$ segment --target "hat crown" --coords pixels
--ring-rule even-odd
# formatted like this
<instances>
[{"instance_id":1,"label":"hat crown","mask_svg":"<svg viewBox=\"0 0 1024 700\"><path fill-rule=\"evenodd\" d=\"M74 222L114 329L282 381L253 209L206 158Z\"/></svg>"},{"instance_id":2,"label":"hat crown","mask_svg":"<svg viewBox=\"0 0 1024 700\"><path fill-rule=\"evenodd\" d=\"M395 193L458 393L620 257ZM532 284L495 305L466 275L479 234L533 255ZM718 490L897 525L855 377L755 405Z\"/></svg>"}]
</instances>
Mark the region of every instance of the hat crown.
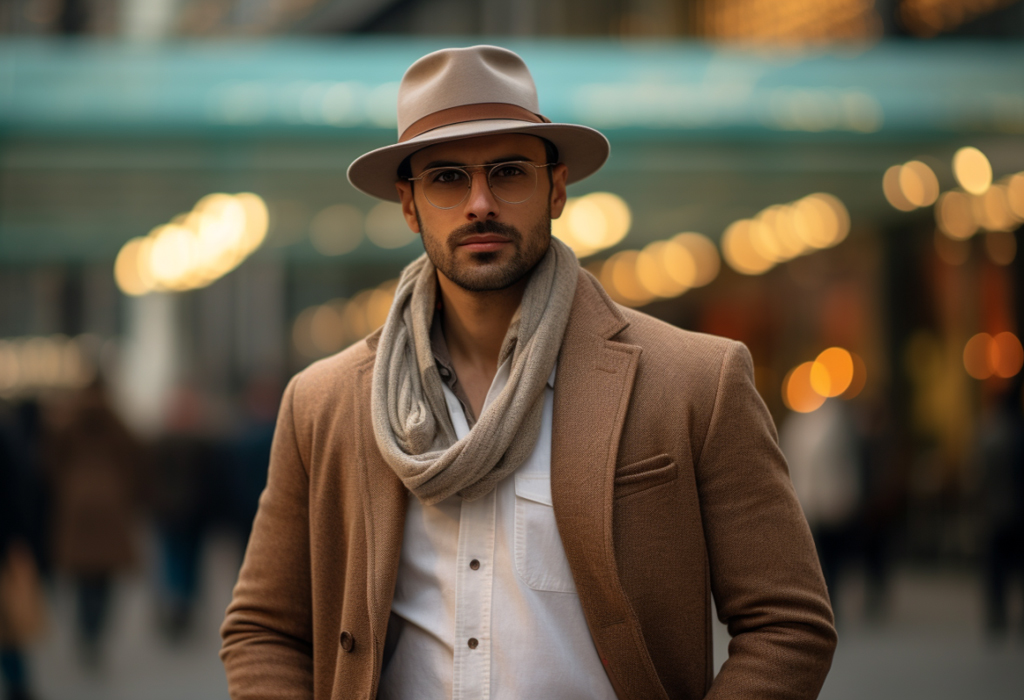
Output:
<instances>
[{"instance_id":1,"label":"hat crown","mask_svg":"<svg viewBox=\"0 0 1024 700\"><path fill-rule=\"evenodd\" d=\"M504 103L519 106L535 114L540 112L535 84L525 63L516 53L500 47L481 45L467 48L443 49L427 55L416 61L406 72L400 84L398 98L398 135L402 135L410 125L429 115L442 110L465 105L489 103Z\"/></svg>"}]
</instances>

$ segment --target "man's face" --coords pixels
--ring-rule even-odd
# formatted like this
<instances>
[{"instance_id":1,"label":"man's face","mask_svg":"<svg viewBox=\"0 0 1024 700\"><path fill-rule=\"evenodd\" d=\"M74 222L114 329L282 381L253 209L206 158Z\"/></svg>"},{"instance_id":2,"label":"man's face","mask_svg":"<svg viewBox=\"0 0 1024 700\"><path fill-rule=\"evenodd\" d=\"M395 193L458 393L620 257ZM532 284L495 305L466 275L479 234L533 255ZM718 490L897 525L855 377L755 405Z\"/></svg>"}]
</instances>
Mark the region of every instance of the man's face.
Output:
<instances>
[{"instance_id":1,"label":"man's face","mask_svg":"<svg viewBox=\"0 0 1024 700\"><path fill-rule=\"evenodd\" d=\"M441 275L468 291L493 291L511 287L525 277L542 258L550 245L550 219L560 216L566 200L565 184L567 172L565 164L552 166L550 182L545 168L538 169L536 190L530 198L518 204L508 204L494 196L487 184L487 168L471 170L471 187L465 201L450 209L439 209L426 200L421 182L400 181L396 185L402 200L403 213L411 229L421 235L428 256ZM546 162L543 142L537 137L521 134L491 135L433 145L415 153L410 161L413 178L425 170L440 166L487 165L510 161L526 161L541 165Z\"/></svg>"}]
</instances>

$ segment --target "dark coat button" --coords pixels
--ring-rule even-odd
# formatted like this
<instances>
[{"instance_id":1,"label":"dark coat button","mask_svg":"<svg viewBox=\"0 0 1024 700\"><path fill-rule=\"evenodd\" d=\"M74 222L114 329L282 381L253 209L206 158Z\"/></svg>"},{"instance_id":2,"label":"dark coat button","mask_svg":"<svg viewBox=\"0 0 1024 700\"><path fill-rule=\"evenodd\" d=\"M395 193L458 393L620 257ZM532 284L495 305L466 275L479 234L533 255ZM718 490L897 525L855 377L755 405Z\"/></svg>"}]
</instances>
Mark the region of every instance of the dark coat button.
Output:
<instances>
[{"instance_id":1,"label":"dark coat button","mask_svg":"<svg viewBox=\"0 0 1024 700\"><path fill-rule=\"evenodd\" d=\"M343 631L340 636L340 644L342 649L346 652L352 652L355 645L355 641L353 635L347 631Z\"/></svg>"},{"instance_id":2,"label":"dark coat button","mask_svg":"<svg viewBox=\"0 0 1024 700\"><path fill-rule=\"evenodd\" d=\"M475 638L470 638L468 641L468 647L471 649L476 649L479 643L477 639Z\"/></svg>"},{"instance_id":3,"label":"dark coat button","mask_svg":"<svg viewBox=\"0 0 1024 700\"><path fill-rule=\"evenodd\" d=\"M478 560L474 559L470 562L469 566L473 571L478 570L480 567L480 563Z\"/></svg>"}]
</instances>

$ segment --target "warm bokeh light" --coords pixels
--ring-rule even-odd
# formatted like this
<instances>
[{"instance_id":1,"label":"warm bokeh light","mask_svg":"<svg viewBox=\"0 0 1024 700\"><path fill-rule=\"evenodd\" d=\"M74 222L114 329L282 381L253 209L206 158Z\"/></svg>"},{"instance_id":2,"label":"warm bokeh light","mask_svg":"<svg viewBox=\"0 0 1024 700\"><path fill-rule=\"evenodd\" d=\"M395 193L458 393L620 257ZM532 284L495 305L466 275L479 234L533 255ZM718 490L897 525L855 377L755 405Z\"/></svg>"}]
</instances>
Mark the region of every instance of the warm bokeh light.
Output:
<instances>
[{"instance_id":1,"label":"warm bokeh light","mask_svg":"<svg viewBox=\"0 0 1024 700\"><path fill-rule=\"evenodd\" d=\"M993 339L988 333L979 333L969 339L965 346L963 354L963 361L965 369L970 376L976 379L987 379L994 373L990 361L990 348L993 344Z\"/></svg>"},{"instance_id":2,"label":"warm bokeh light","mask_svg":"<svg viewBox=\"0 0 1024 700\"><path fill-rule=\"evenodd\" d=\"M170 223L155 227L147 236L130 240L123 246L116 259L114 273L116 283L123 293L136 296L155 291L181 291L203 287L231 271L262 244L266 236L269 218L265 203L257 194L243 192L235 195L214 193L201 198L190 212L175 216Z\"/></svg>"},{"instance_id":3,"label":"warm bokeh light","mask_svg":"<svg viewBox=\"0 0 1024 700\"><path fill-rule=\"evenodd\" d=\"M853 366L853 371L850 385L842 395L842 398L847 400L852 399L859 395L865 387L867 382L867 368L863 359L855 353L850 353Z\"/></svg>"},{"instance_id":4,"label":"warm bokeh light","mask_svg":"<svg viewBox=\"0 0 1024 700\"><path fill-rule=\"evenodd\" d=\"M910 211L917 207L907 199L903 193L900 182L900 178L902 166L898 165L894 165L887 169L883 176L883 192L888 202L895 208L901 211Z\"/></svg>"},{"instance_id":5,"label":"warm bokeh light","mask_svg":"<svg viewBox=\"0 0 1024 700\"><path fill-rule=\"evenodd\" d=\"M986 252L988 256L994 263L1004 266L1010 265L1015 259L1017 252L1017 242L1014 234L1008 231L991 231L986 234L984 239Z\"/></svg>"},{"instance_id":6,"label":"warm bokeh light","mask_svg":"<svg viewBox=\"0 0 1024 700\"><path fill-rule=\"evenodd\" d=\"M695 263L687 250L678 244L667 241L655 241L644 248L637 256L636 265L637 278L642 286L653 295L664 298L669 298L680 295L688 289L688 285L680 282L681 278L693 279L695 275ZM682 256L683 266L679 266L678 261L672 265L668 264L666 252L669 247L674 253ZM670 266L679 272L678 276L669 273Z\"/></svg>"},{"instance_id":7,"label":"warm bokeh light","mask_svg":"<svg viewBox=\"0 0 1024 700\"><path fill-rule=\"evenodd\" d=\"M982 228L991 231L1006 231L1016 227L1018 221L1010 209L1005 185L998 184L992 186L983 194L971 198L972 214L974 218Z\"/></svg>"},{"instance_id":8,"label":"warm bokeh light","mask_svg":"<svg viewBox=\"0 0 1024 700\"><path fill-rule=\"evenodd\" d=\"M992 169L988 159L979 149L972 147L963 147L956 152L953 158L953 172L957 181L963 189L972 194L979 195L984 193L992 183Z\"/></svg>"},{"instance_id":9,"label":"warm bokeh light","mask_svg":"<svg viewBox=\"0 0 1024 700\"><path fill-rule=\"evenodd\" d=\"M798 255L839 245L848 235L850 228L849 214L844 204L833 195L826 193L814 193L792 203L767 207L751 219L742 219L731 224L723 234L721 242L723 259L736 271L748 275L762 274L778 263L790 260Z\"/></svg>"},{"instance_id":10,"label":"warm bokeh light","mask_svg":"<svg viewBox=\"0 0 1024 700\"><path fill-rule=\"evenodd\" d=\"M1005 185L1007 202L1012 215L1019 221L1024 221L1024 173L1018 173L1005 178L1004 185Z\"/></svg>"},{"instance_id":11,"label":"warm bokeh light","mask_svg":"<svg viewBox=\"0 0 1024 700\"><path fill-rule=\"evenodd\" d=\"M993 337L987 333L978 333L968 340L963 351L963 361L965 369L971 377L981 380L994 376L1002 378L1010 378L1019 373L1024 365L1024 349L1016 335L1010 332L1002 332Z\"/></svg>"},{"instance_id":12,"label":"warm bokeh light","mask_svg":"<svg viewBox=\"0 0 1024 700\"><path fill-rule=\"evenodd\" d=\"M403 247L415 240L416 235L409 227L402 212L401 205L389 202L380 202L370 210L365 219L366 235L373 244L385 249L395 249Z\"/></svg>"},{"instance_id":13,"label":"warm bokeh light","mask_svg":"<svg viewBox=\"0 0 1024 700\"><path fill-rule=\"evenodd\" d=\"M953 190L942 194L935 208L935 217L940 230L952 238L958 240L965 240L975 234L978 229L978 225L973 216L970 196L960 191Z\"/></svg>"},{"instance_id":14,"label":"warm bokeh light","mask_svg":"<svg viewBox=\"0 0 1024 700\"><path fill-rule=\"evenodd\" d=\"M683 246L692 256L696 266L696 275L690 287L695 288L706 286L717 277L720 270L721 262L717 247L707 236L694 232L683 232L674 236L671 240Z\"/></svg>"},{"instance_id":15,"label":"warm bokeh light","mask_svg":"<svg viewBox=\"0 0 1024 700\"><path fill-rule=\"evenodd\" d=\"M84 387L94 380L97 370L86 349L97 342L96 337L85 334L72 338L59 334L49 336L35 336L0 339L0 396L13 397L22 392L30 392L37 389L64 389Z\"/></svg>"},{"instance_id":16,"label":"warm bokeh light","mask_svg":"<svg viewBox=\"0 0 1024 700\"><path fill-rule=\"evenodd\" d=\"M782 397L785 405L791 410L802 413L808 413L816 410L824 404L826 398L815 391L811 382L811 373L814 362L804 362L793 369L787 374L783 382Z\"/></svg>"},{"instance_id":17,"label":"warm bokeh light","mask_svg":"<svg viewBox=\"0 0 1024 700\"><path fill-rule=\"evenodd\" d=\"M730 225L723 234L721 243L723 259L737 272L748 275L760 275L773 267L774 262L761 256L755 248L751 239L751 227L752 221L748 219L742 219Z\"/></svg>"},{"instance_id":18,"label":"warm bokeh light","mask_svg":"<svg viewBox=\"0 0 1024 700\"><path fill-rule=\"evenodd\" d=\"M853 379L854 371L854 363L850 352L840 347L831 347L821 352L812 364L810 379L812 388L818 393L825 397L836 397L847 391Z\"/></svg>"},{"instance_id":19,"label":"warm bokeh light","mask_svg":"<svg viewBox=\"0 0 1024 700\"><path fill-rule=\"evenodd\" d=\"M937 199L939 195L939 182L933 170L923 162L917 160L913 160L904 164L899 171L899 188L907 202L916 207L923 207L932 205Z\"/></svg>"},{"instance_id":20,"label":"warm bokeh light","mask_svg":"<svg viewBox=\"0 0 1024 700\"><path fill-rule=\"evenodd\" d=\"M989 359L992 370L995 375L1002 378L1010 378L1019 373L1024 365L1024 348L1018 338L1012 332L1003 332L994 336L990 346Z\"/></svg>"},{"instance_id":21,"label":"warm bokeh light","mask_svg":"<svg viewBox=\"0 0 1024 700\"><path fill-rule=\"evenodd\" d=\"M602 267L601 274L602 283L613 299L627 306L643 306L656 298L640 281L637 271L637 263L640 253L636 251L628 250L617 253L607 260Z\"/></svg>"},{"instance_id":22,"label":"warm bokeh light","mask_svg":"<svg viewBox=\"0 0 1024 700\"><path fill-rule=\"evenodd\" d=\"M315 249L323 255L336 256L350 252L358 247L363 237L363 214L357 207L347 204L335 204L320 210L313 218L310 224L310 240Z\"/></svg>"},{"instance_id":23,"label":"warm bokeh light","mask_svg":"<svg viewBox=\"0 0 1024 700\"><path fill-rule=\"evenodd\" d=\"M361 339L383 325L391 308L398 279L386 281L377 287L360 291L350 299L340 298L333 299L323 304L306 308L297 317L292 326L292 343L299 355L308 359L313 359L332 354Z\"/></svg>"},{"instance_id":24,"label":"warm bokeh light","mask_svg":"<svg viewBox=\"0 0 1024 700\"><path fill-rule=\"evenodd\" d=\"M576 198L569 198L560 218L552 220L552 233L572 249L578 258L583 258L613 246L622 241L629 232L632 222L632 213L626 202L616 194L605 192L595 192Z\"/></svg>"}]
</instances>

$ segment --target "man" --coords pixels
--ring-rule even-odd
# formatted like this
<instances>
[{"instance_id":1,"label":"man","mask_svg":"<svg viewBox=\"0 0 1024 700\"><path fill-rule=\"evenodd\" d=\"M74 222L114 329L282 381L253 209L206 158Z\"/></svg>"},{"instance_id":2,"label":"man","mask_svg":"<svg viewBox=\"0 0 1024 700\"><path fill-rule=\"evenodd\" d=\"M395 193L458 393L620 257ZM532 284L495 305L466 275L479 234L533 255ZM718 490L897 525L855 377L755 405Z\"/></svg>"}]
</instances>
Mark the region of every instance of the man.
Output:
<instances>
[{"instance_id":1,"label":"man","mask_svg":"<svg viewBox=\"0 0 1024 700\"><path fill-rule=\"evenodd\" d=\"M595 172L608 156L607 140L592 128L551 123L540 115L532 78L517 54L480 45L431 53L408 69L399 92L399 143L361 156L348 170L353 185L382 199L400 201L409 227L421 234L427 254L405 268L385 327L338 355L315 364L292 380L282 402L268 478L240 577L222 630L229 683L233 698L814 698L825 678L835 642L831 611L806 523L797 504L769 415L754 389L750 356L740 343L680 330L613 303L549 228L566 202L566 185ZM733 636L728 661L712 680L710 595Z\"/></svg>"}]
</instances>

